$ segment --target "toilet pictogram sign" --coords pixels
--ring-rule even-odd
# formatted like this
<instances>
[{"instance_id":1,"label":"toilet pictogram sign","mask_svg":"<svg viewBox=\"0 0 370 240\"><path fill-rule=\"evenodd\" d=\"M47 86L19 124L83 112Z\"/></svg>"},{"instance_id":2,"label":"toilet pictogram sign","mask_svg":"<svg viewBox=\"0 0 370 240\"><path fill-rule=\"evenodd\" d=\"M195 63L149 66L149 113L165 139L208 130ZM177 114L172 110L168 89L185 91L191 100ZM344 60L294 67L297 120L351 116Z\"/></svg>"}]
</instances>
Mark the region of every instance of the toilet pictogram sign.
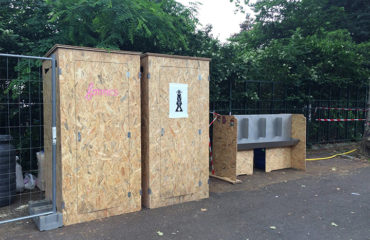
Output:
<instances>
[{"instance_id":1,"label":"toilet pictogram sign","mask_svg":"<svg viewBox=\"0 0 370 240\"><path fill-rule=\"evenodd\" d=\"M169 86L169 118L187 118L188 116L188 84L170 83Z\"/></svg>"},{"instance_id":2,"label":"toilet pictogram sign","mask_svg":"<svg viewBox=\"0 0 370 240\"><path fill-rule=\"evenodd\" d=\"M181 90L177 90L177 101L176 106L177 104L176 112L183 112L182 107L181 109L182 103L182 99L181 92L182 94Z\"/></svg>"}]
</instances>

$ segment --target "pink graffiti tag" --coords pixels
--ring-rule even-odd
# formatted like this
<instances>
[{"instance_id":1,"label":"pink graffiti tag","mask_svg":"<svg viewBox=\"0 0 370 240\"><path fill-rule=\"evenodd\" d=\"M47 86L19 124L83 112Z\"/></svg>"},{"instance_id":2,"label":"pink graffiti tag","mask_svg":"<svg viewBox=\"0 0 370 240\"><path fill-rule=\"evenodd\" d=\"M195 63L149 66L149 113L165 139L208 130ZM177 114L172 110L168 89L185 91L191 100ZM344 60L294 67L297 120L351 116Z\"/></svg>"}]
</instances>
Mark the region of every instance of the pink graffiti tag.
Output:
<instances>
[{"instance_id":1,"label":"pink graffiti tag","mask_svg":"<svg viewBox=\"0 0 370 240\"><path fill-rule=\"evenodd\" d=\"M93 96L99 95L100 96L118 96L118 90L114 89L94 89L94 84L92 81L89 85L86 96L85 97L87 100L91 100Z\"/></svg>"}]
</instances>

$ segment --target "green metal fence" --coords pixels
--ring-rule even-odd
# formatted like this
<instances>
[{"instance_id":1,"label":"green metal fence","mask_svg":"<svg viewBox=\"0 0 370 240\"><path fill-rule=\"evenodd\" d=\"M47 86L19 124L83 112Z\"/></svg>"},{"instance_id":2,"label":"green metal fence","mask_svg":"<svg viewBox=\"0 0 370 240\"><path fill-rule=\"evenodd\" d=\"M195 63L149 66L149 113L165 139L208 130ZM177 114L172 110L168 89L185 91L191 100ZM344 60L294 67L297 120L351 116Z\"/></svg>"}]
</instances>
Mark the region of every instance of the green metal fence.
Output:
<instances>
[{"instance_id":1,"label":"green metal fence","mask_svg":"<svg viewBox=\"0 0 370 240\"><path fill-rule=\"evenodd\" d=\"M307 119L307 141L308 145L330 143L357 141L361 139L364 129L365 122L360 120L353 120L344 122L331 122L317 121L317 119L366 119L366 107L368 92L368 86L338 86L322 85L299 87L284 83L280 83L264 81L248 81L237 86L234 85L228 96L223 96L229 100L219 100L210 102L210 112L214 111L221 114L262 114L294 113L304 114ZM332 109L333 108L350 108L355 110ZM329 108L331 109L321 109L322 107Z\"/></svg>"}]
</instances>

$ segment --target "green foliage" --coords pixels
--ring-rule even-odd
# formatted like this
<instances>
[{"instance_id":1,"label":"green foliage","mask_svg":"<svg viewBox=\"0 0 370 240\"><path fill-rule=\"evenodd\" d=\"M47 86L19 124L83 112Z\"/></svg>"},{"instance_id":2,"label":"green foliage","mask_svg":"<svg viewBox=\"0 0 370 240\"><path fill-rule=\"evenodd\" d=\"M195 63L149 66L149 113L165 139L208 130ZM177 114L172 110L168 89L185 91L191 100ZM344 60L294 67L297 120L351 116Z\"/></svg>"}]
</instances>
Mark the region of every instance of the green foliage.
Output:
<instances>
[{"instance_id":1,"label":"green foliage","mask_svg":"<svg viewBox=\"0 0 370 240\"><path fill-rule=\"evenodd\" d=\"M0 48L2 52L22 54L36 54L34 55L44 54L53 43L53 39L56 31L54 26L48 22L50 18L49 19L50 8L44 1L38 0L10 0L6 1L0 1Z\"/></svg>"},{"instance_id":2,"label":"green foliage","mask_svg":"<svg viewBox=\"0 0 370 240\"><path fill-rule=\"evenodd\" d=\"M335 85L362 83L368 77L368 69L362 67L367 60L363 55L362 48L355 44L346 30L337 30L328 32L323 30L320 32L304 37L299 27L289 38L277 39L271 40L265 47L258 49L257 62L255 66L262 68L259 73L258 79L277 81L286 81L299 84L305 81L314 84L323 84L327 83Z\"/></svg>"},{"instance_id":3,"label":"green foliage","mask_svg":"<svg viewBox=\"0 0 370 240\"><path fill-rule=\"evenodd\" d=\"M119 49L146 51L171 51L183 48L187 48L187 36L195 30L196 21L191 10L172 0L160 1L136 0L137 1L125 0L82 0L78 1L70 0L61 0L53 1L49 0L48 3L52 10L50 22L56 25L61 37L60 41L67 44Z\"/></svg>"},{"instance_id":4,"label":"green foliage","mask_svg":"<svg viewBox=\"0 0 370 240\"><path fill-rule=\"evenodd\" d=\"M196 41L205 45L218 44L204 33L195 31L198 21L195 16L197 10L193 7L187 8L173 0L154 1L150 0L80 0L76 1L65 0L46 1L42 0L6 0L0 2L0 52L18 54L43 56L54 44L65 44L112 49L157 52L161 53L196 54L196 45L189 42ZM42 125L42 107L34 103L42 102L42 94L40 86L40 61L18 61L7 63L8 59L0 58L0 103L8 103L0 105L0 126L17 126L8 129L0 128L0 134L11 134L15 139L14 143L20 151L16 154L21 156L22 165L25 170L35 169L35 154L38 146L42 146L42 127L27 127ZM5 76L12 81L4 81ZM208 50L202 54L209 54ZM201 41L203 37L207 41ZM191 44L193 49L188 48Z\"/></svg>"},{"instance_id":5,"label":"green foliage","mask_svg":"<svg viewBox=\"0 0 370 240\"><path fill-rule=\"evenodd\" d=\"M359 87L368 85L370 73L369 68L369 38L361 38L364 42L360 44L355 42L361 37L355 38L353 32L361 32L365 34L357 36L365 36L368 28L361 26L362 31L355 29L345 29L350 25L347 20L353 16L353 3L344 4L348 1L310 0L261 0L251 5L256 13L255 23L251 29L242 31L230 40L239 47L239 51L244 64L249 66L245 74L249 80L256 79L268 81L285 82L304 90L294 93L300 99L306 99L314 96L308 96L306 90L318 85L326 86ZM367 1L356 1L358 6ZM319 93L310 92L317 97Z\"/></svg>"},{"instance_id":6,"label":"green foliage","mask_svg":"<svg viewBox=\"0 0 370 240\"><path fill-rule=\"evenodd\" d=\"M203 29L197 29L196 4L188 8L173 0L0 0L0 52L31 55L43 55L56 43L92 47L196 56L212 58L210 73L210 101L221 101L228 100L231 86L233 99L240 99L245 102L261 100L257 86L245 86L245 80L261 80L278 82L290 89L302 89L293 91L286 97L296 105L328 93L314 90L332 86L339 88L349 88L367 85L369 81L370 51L370 4L368 0L259 0L251 5L248 0L228 0L235 3L236 11L245 12L245 5L249 4L255 11L255 17L246 14L246 20L241 26L241 31L230 39L231 43L221 43L211 35L212 26L208 26ZM11 65L12 71L16 73L13 77L14 81L9 84L0 81L0 102L4 102L8 94L13 101L39 94L37 82L27 82L40 76L31 69L37 69L41 63L21 61ZM18 134L26 141L19 141L19 147L26 148L40 133L24 132ZM25 112L31 107L27 104L21 109L14 109L10 115L11 120L15 121L20 111ZM41 117L36 117L18 124L27 124ZM34 110L36 116L40 116L42 109ZM0 75L4 76L4 69L0 69ZM276 90L282 92L287 89ZM0 108L1 113L6 110Z\"/></svg>"},{"instance_id":7,"label":"green foliage","mask_svg":"<svg viewBox=\"0 0 370 240\"><path fill-rule=\"evenodd\" d=\"M0 49L9 53L25 53L39 55L43 54L56 43L115 49L160 52L177 52L188 49L189 38L195 33L195 28L198 22L195 16L196 8L187 8L173 0L152 1L148 0L81 0L77 1L71 0L9 0L0 2Z\"/></svg>"},{"instance_id":8,"label":"green foliage","mask_svg":"<svg viewBox=\"0 0 370 240\"><path fill-rule=\"evenodd\" d=\"M234 2L236 8L235 12L240 12L245 13L245 5L249 4L249 1L251 0L229 0L230 2Z\"/></svg>"}]
</instances>

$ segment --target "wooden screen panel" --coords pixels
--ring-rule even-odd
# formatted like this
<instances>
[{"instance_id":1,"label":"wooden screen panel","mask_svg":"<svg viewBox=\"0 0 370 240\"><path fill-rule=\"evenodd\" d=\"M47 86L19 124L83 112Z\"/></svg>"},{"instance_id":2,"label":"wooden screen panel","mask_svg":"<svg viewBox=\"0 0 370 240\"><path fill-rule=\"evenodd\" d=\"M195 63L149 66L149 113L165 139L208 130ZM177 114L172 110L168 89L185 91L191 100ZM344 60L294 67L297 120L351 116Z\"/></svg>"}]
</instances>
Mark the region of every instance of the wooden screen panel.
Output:
<instances>
[{"instance_id":1,"label":"wooden screen panel","mask_svg":"<svg viewBox=\"0 0 370 240\"><path fill-rule=\"evenodd\" d=\"M238 151L236 154L236 172L237 176L242 175L253 175L254 161L254 152L253 150L250 150L246 151Z\"/></svg>"},{"instance_id":2,"label":"wooden screen panel","mask_svg":"<svg viewBox=\"0 0 370 240\"><path fill-rule=\"evenodd\" d=\"M213 124L213 160L215 172L216 176L228 178L233 181L236 181L237 173L236 167L237 139L237 119L233 116L229 116L223 115L217 117L217 120Z\"/></svg>"},{"instance_id":3,"label":"wooden screen panel","mask_svg":"<svg viewBox=\"0 0 370 240\"><path fill-rule=\"evenodd\" d=\"M290 168L292 167L291 160L291 148L289 147L286 147L282 148L270 148L266 149L265 164L265 171L268 172L275 170Z\"/></svg>"},{"instance_id":4,"label":"wooden screen panel","mask_svg":"<svg viewBox=\"0 0 370 240\"><path fill-rule=\"evenodd\" d=\"M199 93L200 81L198 80L198 69L175 67L161 67L160 72L160 79L159 84L160 104L162 111L160 122L163 129L164 133L160 140L160 196L163 198L170 198L179 196L188 195L195 192L199 179L196 173L200 171L199 162L199 144L200 140L199 133ZM188 84L188 118L169 118L169 83L177 83Z\"/></svg>"},{"instance_id":5,"label":"wooden screen panel","mask_svg":"<svg viewBox=\"0 0 370 240\"><path fill-rule=\"evenodd\" d=\"M76 103L77 159L77 184L78 200L77 207L79 213L87 213L120 206L127 201L127 196L130 188L129 184L130 176L129 141L128 137L129 127L128 111L129 109L128 92L127 65L118 63L74 61L75 73ZM116 80L121 78L121 82Z\"/></svg>"},{"instance_id":6,"label":"wooden screen panel","mask_svg":"<svg viewBox=\"0 0 370 240\"><path fill-rule=\"evenodd\" d=\"M294 138L299 139L299 143L291 148L292 150L291 154L292 160L292 167L298 169L306 171L306 118L301 114L293 114L292 117L292 138Z\"/></svg>"}]
</instances>

